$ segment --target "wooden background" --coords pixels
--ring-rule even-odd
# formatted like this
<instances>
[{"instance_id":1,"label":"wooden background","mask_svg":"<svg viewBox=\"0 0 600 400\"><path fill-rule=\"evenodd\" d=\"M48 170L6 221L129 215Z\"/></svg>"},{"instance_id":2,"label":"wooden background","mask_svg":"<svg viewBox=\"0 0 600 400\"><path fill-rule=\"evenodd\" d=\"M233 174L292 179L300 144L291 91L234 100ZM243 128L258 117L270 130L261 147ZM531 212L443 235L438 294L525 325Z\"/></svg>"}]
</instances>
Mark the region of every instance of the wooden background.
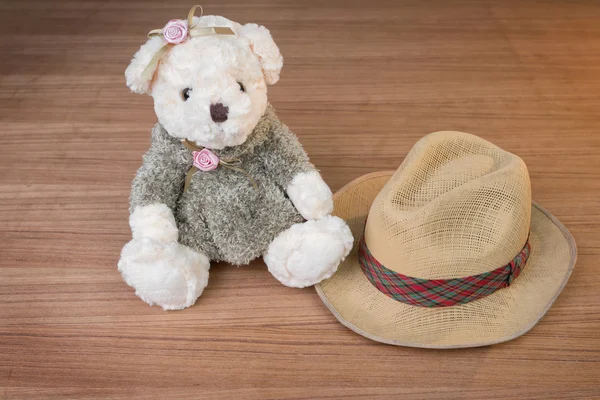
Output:
<instances>
[{"instance_id":1,"label":"wooden background","mask_svg":"<svg viewBox=\"0 0 600 400\"><path fill-rule=\"evenodd\" d=\"M0 1L0 399L74 398L333 399L600 399L600 3L596 1L388 1L212 0L203 4L207 14L223 15L240 22L258 22L270 28L286 60L281 80L268 94L282 118L296 133L334 191L364 173L397 167L416 140L428 132L451 129L475 133L523 157L531 171L534 197L570 228L579 246L579 260L570 282L546 317L529 334L506 344L469 350L435 351L392 347L372 342L347 330L327 311L312 288L298 290L281 286L267 271L261 260L239 270L223 264L212 268L209 286L196 305L182 312L166 312L143 303L121 279L115 267L122 247L129 239L127 203L130 182L148 145L150 129L156 120L150 98L129 93L122 72L150 29L159 28L172 18L184 18L193 2L176 0Z\"/></svg>"}]
</instances>

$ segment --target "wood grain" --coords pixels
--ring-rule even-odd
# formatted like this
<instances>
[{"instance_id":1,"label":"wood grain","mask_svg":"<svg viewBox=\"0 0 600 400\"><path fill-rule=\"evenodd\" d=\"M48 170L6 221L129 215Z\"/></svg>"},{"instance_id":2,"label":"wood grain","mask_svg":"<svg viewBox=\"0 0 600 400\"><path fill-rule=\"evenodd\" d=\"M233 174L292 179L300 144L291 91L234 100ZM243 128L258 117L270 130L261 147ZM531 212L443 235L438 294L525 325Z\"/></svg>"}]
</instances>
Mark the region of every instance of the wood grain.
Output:
<instances>
[{"instance_id":1,"label":"wood grain","mask_svg":"<svg viewBox=\"0 0 600 400\"><path fill-rule=\"evenodd\" d=\"M600 399L600 4L596 1L356 1L228 0L203 3L205 11L243 22L258 22L270 28L286 60L282 80L268 93L281 118L297 133L312 159L334 190L364 173L397 167L418 137L435 130L459 130L475 133L522 157L530 169L534 197L567 225L579 245L579 261L568 285L546 317L528 334L511 342L486 348L451 351L432 351L385 346L358 336L337 323L311 288L300 290L283 287L267 271L261 260L241 269L219 264L211 269L210 285L194 307L180 312L165 312L141 302L121 279L115 266L122 246L129 238L127 203L130 182L148 145L150 128L156 121L150 98L128 93L122 72L150 29L159 27L172 18L184 17L192 3L178 0L1 1L0 5L0 336L0 399L76 398L331 399Z\"/></svg>"}]
</instances>

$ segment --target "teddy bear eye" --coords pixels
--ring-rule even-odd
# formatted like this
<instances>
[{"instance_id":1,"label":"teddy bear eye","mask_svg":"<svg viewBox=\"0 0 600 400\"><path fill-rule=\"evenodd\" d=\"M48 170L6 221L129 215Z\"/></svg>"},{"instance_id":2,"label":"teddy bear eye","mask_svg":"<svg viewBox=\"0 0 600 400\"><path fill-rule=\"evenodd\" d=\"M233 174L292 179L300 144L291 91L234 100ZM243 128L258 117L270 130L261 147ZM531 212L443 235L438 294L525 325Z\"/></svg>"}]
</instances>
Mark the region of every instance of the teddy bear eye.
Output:
<instances>
[{"instance_id":1,"label":"teddy bear eye","mask_svg":"<svg viewBox=\"0 0 600 400\"><path fill-rule=\"evenodd\" d=\"M185 88L182 92L182 97L184 101L188 101L187 100L189 97L192 90L191 88Z\"/></svg>"},{"instance_id":2,"label":"teddy bear eye","mask_svg":"<svg viewBox=\"0 0 600 400\"><path fill-rule=\"evenodd\" d=\"M246 90L244 86L241 82L237 82L240 88L240 91L245 92Z\"/></svg>"}]
</instances>

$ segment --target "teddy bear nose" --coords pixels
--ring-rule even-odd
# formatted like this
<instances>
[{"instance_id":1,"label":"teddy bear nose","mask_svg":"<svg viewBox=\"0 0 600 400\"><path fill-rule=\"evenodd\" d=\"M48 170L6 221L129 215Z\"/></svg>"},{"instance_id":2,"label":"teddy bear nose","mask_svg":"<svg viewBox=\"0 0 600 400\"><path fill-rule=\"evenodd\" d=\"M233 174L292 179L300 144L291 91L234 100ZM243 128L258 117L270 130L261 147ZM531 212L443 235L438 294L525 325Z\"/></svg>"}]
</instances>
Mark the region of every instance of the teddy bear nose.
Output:
<instances>
[{"instance_id":1,"label":"teddy bear nose","mask_svg":"<svg viewBox=\"0 0 600 400\"><path fill-rule=\"evenodd\" d=\"M211 104L210 109L210 114L213 121L217 123L225 122L228 118L228 107L225 106L221 103L217 103L215 104Z\"/></svg>"}]
</instances>

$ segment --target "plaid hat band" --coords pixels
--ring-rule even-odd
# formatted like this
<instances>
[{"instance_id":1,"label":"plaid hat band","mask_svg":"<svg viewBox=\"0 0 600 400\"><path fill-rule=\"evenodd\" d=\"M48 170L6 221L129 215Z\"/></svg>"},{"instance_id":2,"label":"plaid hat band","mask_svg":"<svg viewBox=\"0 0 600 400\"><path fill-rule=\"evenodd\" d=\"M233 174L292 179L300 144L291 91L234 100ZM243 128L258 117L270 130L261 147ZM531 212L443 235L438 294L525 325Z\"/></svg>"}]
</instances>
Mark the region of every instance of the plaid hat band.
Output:
<instances>
[{"instance_id":1,"label":"plaid hat band","mask_svg":"<svg viewBox=\"0 0 600 400\"><path fill-rule=\"evenodd\" d=\"M450 279L425 279L412 277L398 273L385 267L374 258L367 246L363 235L360 242L358 259L363 273L380 292L400 302L421 307L444 307L467 303L489 295L502 288L507 287L516 279L524 268L531 251L531 247L528 239L522 250L507 264L492 271L482 273L477 275Z\"/></svg>"}]
</instances>

